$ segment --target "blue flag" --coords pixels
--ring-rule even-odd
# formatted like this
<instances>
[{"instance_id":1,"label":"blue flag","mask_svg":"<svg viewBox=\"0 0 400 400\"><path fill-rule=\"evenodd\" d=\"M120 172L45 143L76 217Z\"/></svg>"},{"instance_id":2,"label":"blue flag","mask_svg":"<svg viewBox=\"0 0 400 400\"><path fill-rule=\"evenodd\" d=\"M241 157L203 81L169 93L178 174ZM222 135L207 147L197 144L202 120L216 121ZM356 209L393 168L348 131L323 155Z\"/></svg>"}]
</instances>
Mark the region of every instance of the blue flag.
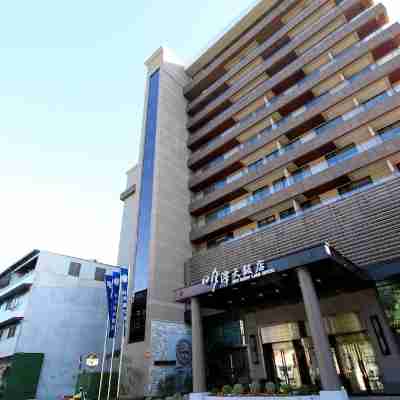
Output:
<instances>
[{"instance_id":1,"label":"blue flag","mask_svg":"<svg viewBox=\"0 0 400 400\"><path fill-rule=\"evenodd\" d=\"M128 268L124 267L121 267L120 271L121 287L121 306L123 326L123 334L125 337L126 331L126 324L128 308Z\"/></svg>"},{"instance_id":2,"label":"blue flag","mask_svg":"<svg viewBox=\"0 0 400 400\"><path fill-rule=\"evenodd\" d=\"M104 278L105 282L107 299L108 309L108 316L110 322L112 318L112 312L113 306L112 304L113 300L112 296L113 282L112 275L108 275L106 274Z\"/></svg>"},{"instance_id":3,"label":"blue flag","mask_svg":"<svg viewBox=\"0 0 400 400\"><path fill-rule=\"evenodd\" d=\"M120 285L120 272L113 272L112 275L112 312L110 322L109 338L114 338L116 334L117 326L117 312L119 299Z\"/></svg>"}]
</instances>

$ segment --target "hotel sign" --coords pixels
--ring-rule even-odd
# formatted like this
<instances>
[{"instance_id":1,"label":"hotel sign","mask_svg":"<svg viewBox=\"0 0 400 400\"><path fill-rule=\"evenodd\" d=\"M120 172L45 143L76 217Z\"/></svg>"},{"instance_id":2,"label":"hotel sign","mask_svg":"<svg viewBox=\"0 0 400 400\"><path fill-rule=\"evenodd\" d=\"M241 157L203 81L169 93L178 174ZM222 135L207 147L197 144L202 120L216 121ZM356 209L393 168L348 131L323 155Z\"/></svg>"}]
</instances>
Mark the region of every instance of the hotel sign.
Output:
<instances>
[{"instance_id":1,"label":"hotel sign","mask_svg":"<svg viewBox=\"0 0 400 400\"><path fill-rule=\"evenodd\" d=\"M215 268L211 273L212 274L207 275L202 278L202 284L210 287L213 292L217 289L228 287L240 283L259 278L263 276L271 274L276 272L275 268L268 268L267 264L264 260L260 260L253 264L246 264L239 268L236 268L231 271L219 271Z\"/></svg>"}]
</instances>

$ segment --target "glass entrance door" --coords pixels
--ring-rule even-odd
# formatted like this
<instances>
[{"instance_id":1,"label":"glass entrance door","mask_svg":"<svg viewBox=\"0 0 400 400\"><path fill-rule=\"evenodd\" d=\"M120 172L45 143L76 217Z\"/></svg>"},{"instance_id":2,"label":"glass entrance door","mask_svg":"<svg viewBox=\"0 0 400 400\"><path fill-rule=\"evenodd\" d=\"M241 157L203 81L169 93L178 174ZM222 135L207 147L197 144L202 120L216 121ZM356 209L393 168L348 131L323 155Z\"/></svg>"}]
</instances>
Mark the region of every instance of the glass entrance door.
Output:
<instances>
[{"instance_id":1,"label":"glass entrance door","mask_svg":"<svg viewBox=\"0 0 400 400\"><path fill-rule=\"evenodd\" d=\"M365 332L352 334L335 336L334 341L334 352L338 368L344 384L352 393L369 392L378 392L383 390L383 386L380 378L379 369L376 360L374 350Z\"/></svg>"},{"instance_id":2,"label":"glass entrance door","mask_svg":"<svg viewBox=\"0 0 400 400\"><path fill-rule=\"evenodd\" d=\"M297 387L301 386L301 383L296 354L294 346L292 342L286 342L284 343L274 343L272 347L274 355L277 376L280 382L284 384L287 384L293 387Z\"/></svg>"}]
</instances>

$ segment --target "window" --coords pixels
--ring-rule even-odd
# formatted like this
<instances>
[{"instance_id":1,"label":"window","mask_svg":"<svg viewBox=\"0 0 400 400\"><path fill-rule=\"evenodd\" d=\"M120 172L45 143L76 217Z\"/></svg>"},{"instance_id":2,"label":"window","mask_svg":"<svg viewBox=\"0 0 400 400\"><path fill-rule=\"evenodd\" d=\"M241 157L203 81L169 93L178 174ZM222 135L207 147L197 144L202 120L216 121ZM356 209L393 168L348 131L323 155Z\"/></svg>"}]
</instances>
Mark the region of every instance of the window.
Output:
<instances>
[{"instance_id":1,"label":"window","mask_svg":"<svg viewBox=\"0 0 400 400\"><path fill-rule=\"evenodd\" d=\"M278 179L273 182L273 187L275 191L278 191L282 189L286 186L286 178L284 177Z\"/></svg>"},{"instance_id":2,"label":"window","mask_svg":"<svg viewBox=\"0 0 400 400\"><path fill-rule=\"evenodd\" d=\"M321 203L321 201L319 197L317 196L308 200L301 204L301 208L304 210L311 208Z\"/></svg>"},{"instance_id":3,"label":"window","mask_svg":"<svg viewBox=\"0 0 400 400\"><path fill-rule=\"evenodd\" d=\"M280 215L280 219L285 219L295 214L295 210L294 207L292 207L288 209L280 212L279 215Z\"/></svg>"},{"instance_id":4,"label":"window","mask_svg":"<svg viewBox=\"0 0 400 400\"><path fill-rule=\"evenodd\" d=\"M96 267L95 274L95 280L103 282L104 281L105 273L105 269L103 268Z\"/></svg>"},{"instance_id":5,"label":"window","mask_svg":"<svg viewBox=\"0 0 400 400\"><path fill-rule=\"evenodd\" d=\"M270 194L270 190L269 186L265 186L253 192L253 198L256 202L261 200L266 197Z\"/></svg>"},{"instance_id":6,"label":"window","mask_svg":"<svg viewBox=\"0 0 400 400\"><path fill-rule=\"evenodd\" d=\"M18 306L20 302L20 301L19 297L17 297L7 300L5 308L5 310L15 310Z\"/></svg>"},{"instance_id":7,"label":"window","mask_svg":"<svg viewBox=\"0 0 400 400\"><path fill-rule=\"evenodd\" d=\"M339 194L341 195L352 192L353 191L361 188L372 183L373 182L370 176L366 177L356 181L351 182L339 188L338 189Z\"/></svg>"},{"instance_id":8,"label":"window","mask_svg":"<svg viewBox=\"0 0 400 400\"><path fill-rule=\"evenodd\" d=\"M214 239L209 240L207 243L207 248L209 249L217 246L224 242L225 242L233 238L234 237L233 232L231 232L229 233Z\"/></svg>"},{"instance_id":9,"label":"window","mask_svg":"<svg viewBox=\"0 0 400 400\"><path fill-rule=\"evenodd\" d=\"M0 330L0 340L2 340L4 335L5 330L6 329L2 328Z\"/></svg>"},{"instance_id":10,"label":"window","mask_svg":"<svg viewBox=\"0 0 400 400\"><path fill-rule=\"evenodd\" d=\"M326 158L329 166L330 166L334 165L351 157L358 152L357 148L354 143L353 143L343 147L345 148L338 149L326 155Z\"/></svg>"},{"instance_id":11,"label":"window","mask_svg":"<svg viewBox=\"0 0 400 400\"><path fill-rule=\"evenodd\" d=\"M129 338L129 343L141 342L145 340L146 311L147 301L147 290L135 293L134 298L132 305L131 312L131 316Z\"/></svg>"},{"instance_id":12,"label":"window","mask_svg":"<svg viewBox=\"0 0 400 400\"><path fill-rule=\"evenodd\" d=\"M81 264L76 262L71 262L70 264L68 273L70 276L79 277L81 268Z\"/></svg>"},{"instance_id":13,"label":"window","mask_svg":"<svg viewBox=\"0 0 400 400\"><path fill-rule=\"evenodd\" d=\"M8 333L7 338L11 338L15 336L16 332L17 325L13 325L8 328Z\"/></svg>"},{"instance_id":14,"label":"window","mask_svg":"<svg viewBox=\"0 0 400 400\"><path fill-rule=\"evenodd\" d=\"M275 215L271 215L257 222L258 229L269 225L275 222L276 220L276 219Z\"/></svg>"},{"instance_id":15,"label":"window","mask_svg":"<svg viewBox=\"0 0 400 400\"><path fill-rule=\"evenodd\" d=\"M252 163L248 166L249 173L255 172L262 166L263 162L263 160L261 159L258 160Z\"/></svg>"}]
</instances>

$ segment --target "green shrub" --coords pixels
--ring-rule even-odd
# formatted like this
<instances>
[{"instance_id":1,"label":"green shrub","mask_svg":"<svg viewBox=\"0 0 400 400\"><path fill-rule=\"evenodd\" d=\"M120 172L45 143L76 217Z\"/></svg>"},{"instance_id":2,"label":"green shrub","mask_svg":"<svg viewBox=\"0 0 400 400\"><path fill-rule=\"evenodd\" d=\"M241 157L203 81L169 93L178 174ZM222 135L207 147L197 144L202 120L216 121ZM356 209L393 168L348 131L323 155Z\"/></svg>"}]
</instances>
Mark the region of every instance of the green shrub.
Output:
<instances>
[{"instance_id":1,"label":"green shrub","mask_svg":"<svg viewBox=\"0 0 400 400\"><path fill-rule=\"evenodd\" d=\"M288 394L292 392L292 390L291 386L287 384L284 384L280 386L280 393L284 394Z\"/></svg>"},{"instance_id":2,"label":"green shrub","mask_svg":"<svg viewBox=\"0 0 400 400\"><path fill-rule=\"evenodd\" d=\"M244 394L245 390L244 386L241 384L235 384L233 387L232 394L239 395L240 395Z\"/></svg>"},{"instance_id":3,"label":"green shrub","mask_svg":"<svg viewBox=\"0 0 400 400\"><path fill-rule=\"evenodd\" d=\"M224 385L222 389L223 396L224 395L231 395L232 393L232 387L229 385Z\"/></svg>"},{"instance_id":4,"label":"green shrub","mask_svg":"<svg viewBox=\"0 0 400 400\"><path fill-rule=\"evenodd\" d=\"M210 392L212 394L210 395L217 396L219 392L219 389L215 387L213 388L212 388Z\"/></svg>"},{"instance_id":5,"label":"green shrub","mask_svg":"<svg viewBox=\"0 0 400 400\"><path fill-rule=\"evenodd\" d=\"M261 384L259 382L255 381L254 381L249 384L250 389L250 393L254 394L256 393L260 393L261 391Z\"/></svg>"},{"instance_id":6,"label":"green shrub","mask_svg":"<svg viewBox=\"0 0 400 400\"><path fill-rule=\"evenodd\" d=\"M265 392L268 394L272 394L276 393L276 387L275 383L271 382L266 382L265 385Z\"/></svg>"}]
</instances>

